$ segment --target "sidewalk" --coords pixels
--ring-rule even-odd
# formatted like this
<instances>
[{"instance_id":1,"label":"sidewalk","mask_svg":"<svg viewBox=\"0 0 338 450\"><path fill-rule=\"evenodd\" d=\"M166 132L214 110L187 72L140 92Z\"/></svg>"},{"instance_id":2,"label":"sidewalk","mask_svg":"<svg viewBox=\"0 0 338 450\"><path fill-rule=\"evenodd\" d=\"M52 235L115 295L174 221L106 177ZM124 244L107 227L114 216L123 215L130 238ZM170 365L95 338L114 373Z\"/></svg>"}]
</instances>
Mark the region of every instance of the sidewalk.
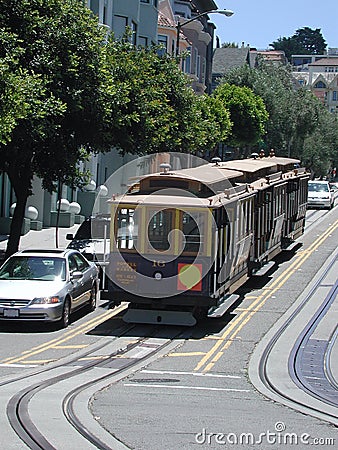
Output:
<instances>
[{"instance_id":1,"label":"sidewalk","mask_svg":"<svg viewBox=\"0 0 338 450\"><path fill-rule=\"evenodd\" d=\"M41 249L41 248L48 249L56 249L56 230L54 226L49 228L45 228L40 231L31 230L25 235L21 236L19 247L19 250L30 248ZM70 241L66 240L66 234L71 233L75 234L77 230L80 225L77 224L72 227L68 228L59 228L58 233L58 248L66 248ZM2 262L7 245L8 237L7 235L0 235L0 259Z\"/></svg>"}]
</instances>

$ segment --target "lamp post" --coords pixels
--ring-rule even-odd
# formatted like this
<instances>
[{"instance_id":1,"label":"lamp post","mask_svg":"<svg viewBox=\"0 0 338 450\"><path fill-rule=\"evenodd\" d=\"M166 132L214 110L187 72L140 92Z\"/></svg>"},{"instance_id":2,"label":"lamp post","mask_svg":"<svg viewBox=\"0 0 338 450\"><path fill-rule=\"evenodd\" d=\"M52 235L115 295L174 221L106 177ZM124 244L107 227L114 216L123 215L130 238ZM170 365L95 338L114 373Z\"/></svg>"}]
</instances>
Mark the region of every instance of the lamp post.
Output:
<instances>
[{"instance_id":1,"label":"lamp post","mask_svg":"<svg viewBox=\"0 0 338 450\"><path fill-rule=\"evenodd\" d=\"M180 55L179 54L179 45L181 28L186 25L196 20L205 15L211 14L212 13L216 13L224 15L228 17L233 16L234 12L230 10L209 10L211 11L206 11L190 19L189 19L182 23L178 22L176 26L177 33L176 38L176 56Z\"/></svg>"}]
</instances>

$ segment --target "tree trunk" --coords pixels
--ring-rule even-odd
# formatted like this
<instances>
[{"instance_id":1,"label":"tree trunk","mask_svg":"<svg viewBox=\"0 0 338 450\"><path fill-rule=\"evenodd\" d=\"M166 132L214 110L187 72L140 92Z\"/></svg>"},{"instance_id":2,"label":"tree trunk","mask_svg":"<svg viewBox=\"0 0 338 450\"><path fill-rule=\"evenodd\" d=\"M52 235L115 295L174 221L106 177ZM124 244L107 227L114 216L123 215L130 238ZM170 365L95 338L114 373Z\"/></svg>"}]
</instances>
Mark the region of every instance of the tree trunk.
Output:
<instances>
[{"instance_id":1,"label":"tree trunk","mask_svg":"<svg viewBox=\"0 0 338 450\"><path fill-rule=\"evenodd\" d=\"M17 251L18 251L21 236L21 232L25 214L27 199L30 194L30 182L17 177L13 177L8 173L11 184L15 192L16 198L16 205L11 223L9 239L8 240L5 256L7 258Z\"/></svg>"}]
</instances>

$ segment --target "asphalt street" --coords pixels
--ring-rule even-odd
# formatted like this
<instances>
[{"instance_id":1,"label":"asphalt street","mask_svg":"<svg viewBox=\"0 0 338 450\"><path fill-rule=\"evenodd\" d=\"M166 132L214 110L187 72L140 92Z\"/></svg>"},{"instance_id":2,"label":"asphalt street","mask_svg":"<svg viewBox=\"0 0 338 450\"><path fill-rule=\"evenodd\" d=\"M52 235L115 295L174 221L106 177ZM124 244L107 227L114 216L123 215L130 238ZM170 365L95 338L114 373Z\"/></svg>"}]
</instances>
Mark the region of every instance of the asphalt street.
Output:
<instances>
[{"instance_id":1,"label":"asphalt street","mask_svg":"<svg viewBox=\"0 0 338 450\"><path fill-rule=\"evenodd\" d=\"M180 341L167 353L119 379L109 386L100 386L95 389L88 400L93 417L119 441L119 448L130 448L142 450L160 450L204 448L218 449L226 446L234 448L292 448L309 449L309 442L302 441L305 435L311 437L310 445L319 445L323 449L337 448L337 429L324 420L314 417L305 410L296 410L260 389L252 368L263 349L263 343L288 313L313 285L330 258L336 257L338 237L337 221L338 211L337 206L316 222L300 240L301 246L295 255L279 259L273 273L263 280L259 279L252 280L244 286L241 292L241 300L233 311L219 320L205 322L193 330L191 337ZM55 248L55 229L51 228L40 231L31 231L21 238L20 249L31 248ZM292 345L292 339L288 335L279 348L280 356L275 357L273 369L283 388L291 390L285 375L283 359ZM337 325L337 299L316 334L328 336ZM338 377L338 345L336 340L330 355L331 370L336 382ZM71 228L59 228L59 247L67 247L66 233L75 233L78 225ZM297 442L292 445L283 441L287 433L292 433ZM6 249L6 235L0 238L0 251ZM330 282L336 282L336 265L329 278ZM254 441L240 443L240 437L245 435ZM314 306L322 300L317 294L312 300ZM87 411L87 400L83 401L82 409ZM293 328L294 332L302 326L298 324Z\"/></svg>"}]
</instances>

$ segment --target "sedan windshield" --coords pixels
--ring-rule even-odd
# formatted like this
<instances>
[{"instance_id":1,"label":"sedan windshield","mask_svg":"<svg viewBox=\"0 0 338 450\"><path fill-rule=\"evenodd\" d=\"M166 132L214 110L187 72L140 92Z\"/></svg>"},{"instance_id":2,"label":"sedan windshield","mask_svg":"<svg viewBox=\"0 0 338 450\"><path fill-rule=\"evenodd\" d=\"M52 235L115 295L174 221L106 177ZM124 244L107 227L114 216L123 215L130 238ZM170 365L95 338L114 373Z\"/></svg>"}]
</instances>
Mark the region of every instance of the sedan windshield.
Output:
<instances>
[{"instance_id":1,"label":"sedan windshield","mask_svg":"<svg viewBox=\"0 0 338 450\"><path fill-rule=\"evenodd\" d=\"M329 192L329 189L328 184L324 183L310 183L309 182L308 187L309 192Z\"/></svg>"},{"instance_id":2,"label":"sedan windshield","mask_svg":"<svg viewBox=\"0 0 338 450\"><path fill-rule=\"evenodd\" d=\"M40 257L31 256L27 257L21 256L13 257L7 260L0 270L0 280L32 280L53 281L58 279L64 281L65 279L65 260L60 258Z\"/></svg>"}]
</instances>

